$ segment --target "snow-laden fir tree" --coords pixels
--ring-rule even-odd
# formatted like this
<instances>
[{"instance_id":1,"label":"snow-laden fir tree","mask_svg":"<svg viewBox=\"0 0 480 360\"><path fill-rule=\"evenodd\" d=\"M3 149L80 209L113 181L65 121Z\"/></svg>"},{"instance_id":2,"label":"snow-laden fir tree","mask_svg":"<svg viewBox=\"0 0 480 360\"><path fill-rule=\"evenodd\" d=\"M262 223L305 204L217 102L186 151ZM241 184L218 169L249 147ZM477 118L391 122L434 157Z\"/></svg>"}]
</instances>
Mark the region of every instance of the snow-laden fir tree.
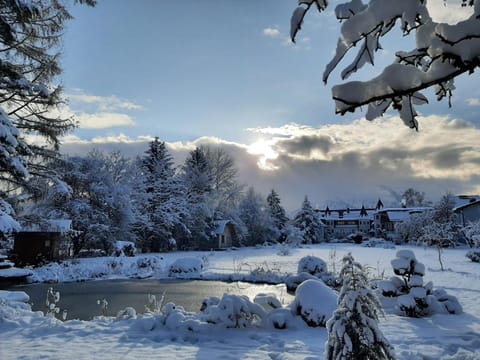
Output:
<instances>
[{"instance_id":1,"label":"snow-laden fir tree","mask_svg":"<svg viewBox=\"0 0 480 360\"><path fill-rule=\"evenodd\" d=\"M181 177L184 185L188 211L185 221L188 232L184 235L190 242L189 246L204 248L210 248L212 240L212 233L214 229L214 210L211 195L213 191L213 179L210 165L203 149L198 147L189 153L182 168L182 173Z\"/></svg>"},{"instance_id":2,"label":"snow-laden fir tree","mask_svg":"<svg viewBox=\"0 0 480 360\"><path fill-rule=\"evenodd\" d=\"M273 188L266 199L267 203L267 208L269 212L270 216L273 220L277 229L280 234L279 241L283 242L286 238L287 234L285 230L286 225L289 219L286 215L285 209L282 207L280 197L276 191Z\"/></svg>"},{"instance_id":3,"label":"snow-laden fir tree","mask_svg":"<svg viewBox=\"0 0 480 360\"><path fill-rule=\"evenodd\" d=\"M323 233L324 229L307 196L306 195L301 208L292 220L292 224L303 232L304 242L309 244L314 243L318 243L323 241Z\"/></svg>"},{"instance_id":4,"label":"snow-laden fir tree","mask_svg":"<svg viewBox=\"0 0 480 360\"><path fill-rule=\"evenodd\" d=\"M372 360L395 359L394 350L379 328L378 323L378 318L382 311L381 305L369 286L367 277L361 265L355 261L350 253L343 258L343 266L340 273L340 277L343 283L338 300L338 308L327 322L328 340L326 344L326 360Z\"/></svg>"},{"instance_id":5,"label":"snow-laden fir tree","mask_svg":"<svg viewBox=\"0 0 480 360\"><path fill-rule=\"evenodd\" d=\"M354 0L338 4L332 12L342 23L341 32L334 56L324 70L323 81L326 83L331 73L341 62L353 58L345 55L351 51L356 52L351 63L345 66L340 76L344 80L367 64L373 65L375 54L383 49L380 41L397 26L405 37L413 37L414 48L396 52L396 59L392 64L384 68L380 74L368 81L353 81L341 83L332 88L332 96L335 102L337 113L344 114L368 105L366 118L372 120L382 115L390 108L396 110L406 125L412 128L418 128L416 106L428 103L427 97L420 91L433 87L438 100L445 98L450 99L455 88L454 79L463 74L472 74L480 65L480 1L462 0L461 6L473 6L470 13L455 24L434 21L426 1L412 0L372 0L368 1ZM299 5L291 17L291 37L293 42L301 27L306 14L312 7L322 11L327 9L329 2L325 0L299 0ZM452 14L457 11L460 4L447 0L434 6L450 6Z\"/></svg>"},{"instance_id":6,"label":"snow-laden fir tree","mask_svg":"<svg viewBox=\"0 0 480 360\"><path fill-rule=\"evenodd\" d=\"M175 227L182 225L185 214L185 198L184 189L179 178L175 173L173 159L164 142L159 141L158 137L149 143L148 148L140 161L138 178L134 197L136 217L135 231L140 240L142 251L151 251L156 252L169 249Z\"/></svg>"},{"instance_id":7,"label":"snow-laden fir tree","mask_svg":"<svg viewBox=\"0 0 480 360\"><path fill-rule=\"evenodd\" d=\"M59 137L75 127L74 119L58 116L62 112L57 111L64 101L61 96L61 88L58 84L57 78L62 72L59 60L62 49L62 38L65 22L71 18L64 1L52 0L2 0L0 4L0 155L0 184L2 188L2 197L17 193L19 188L27 189L27 176L49 176L52 172L45 160L58 156ZM91 6L95 5L95 0L76 0L75 3L85 3ZM44 140L40 146L38 139Z\"/></svg>"}]
</instances>

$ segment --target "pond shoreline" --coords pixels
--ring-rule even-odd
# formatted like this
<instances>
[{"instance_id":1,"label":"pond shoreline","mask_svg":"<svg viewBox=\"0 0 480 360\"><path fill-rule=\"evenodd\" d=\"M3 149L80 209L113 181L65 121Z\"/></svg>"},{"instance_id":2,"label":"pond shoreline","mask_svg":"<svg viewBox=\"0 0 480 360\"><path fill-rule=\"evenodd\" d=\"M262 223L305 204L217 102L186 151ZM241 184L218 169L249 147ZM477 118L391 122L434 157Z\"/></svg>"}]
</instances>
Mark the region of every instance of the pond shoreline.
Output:
<instances>
[{"instance_id":1,"label":"pond shoreline","mask_svg":"<svg viewBox=\"0 0 480 360\"><path fill-rule=\"evenodd\" d=\"M252 300L258 293L273 293L279 298L291 300L292 296L286 292L286 286L278 285L254 284L243 282L229 282L168 278L170 279L117 279L60 283L55 284L49 283L39 283L13 286L8 291L22 291L30 295L30 302L34 311L47 311L45 304L48 289L52 287L54 292L59 292L60 298L57 304L61 311L66 310L68 315L67 319L91 320L93 317L103 315L116 316L117 312L132 306L138 313L143 313L148 305L148 295L155 295L156 299L164 305L168 302L172 302L188 311L196 312L200 310L203 300L210 297L221 297L224 293L248 296ZM100 303L104 298L108 303L108 312L102 311Z\"/></svg>"}]
</instances>

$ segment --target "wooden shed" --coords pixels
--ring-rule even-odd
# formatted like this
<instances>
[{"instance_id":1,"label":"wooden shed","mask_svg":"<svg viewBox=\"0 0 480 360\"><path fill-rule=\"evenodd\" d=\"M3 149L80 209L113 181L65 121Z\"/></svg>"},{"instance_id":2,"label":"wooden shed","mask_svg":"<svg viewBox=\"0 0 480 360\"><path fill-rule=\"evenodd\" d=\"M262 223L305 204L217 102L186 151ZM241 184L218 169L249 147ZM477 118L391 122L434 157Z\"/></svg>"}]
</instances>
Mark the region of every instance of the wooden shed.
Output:
<instances>
[{"instance_id":1,"label":"wooden shed","mask_svg":"<svg viewBox=\"0 0 480 360\"><path fill-rule=\"evenodd\" d=\"M44 262L59 261L72 255L72 244L70 236L71 228L71 220L48 220L41 224L31 224L22 227L20 231L15 234L14 241L14 247L13 252L15 255L15 261L18 266L32 265L37 265Z\"/></svg>"},{"instance_id":2,"label":"wooden shed","mask_svg":"<svg viewBox=\"0 0 480 360\"><path fill-rule=\"evenodd\" d=\"M235 227L233 222L229 220L214 220L215 228L213 233L214 237L214 246L219 249L232 247L233 243L233 238L235 234Z\"/></svg>"}]
</instances>

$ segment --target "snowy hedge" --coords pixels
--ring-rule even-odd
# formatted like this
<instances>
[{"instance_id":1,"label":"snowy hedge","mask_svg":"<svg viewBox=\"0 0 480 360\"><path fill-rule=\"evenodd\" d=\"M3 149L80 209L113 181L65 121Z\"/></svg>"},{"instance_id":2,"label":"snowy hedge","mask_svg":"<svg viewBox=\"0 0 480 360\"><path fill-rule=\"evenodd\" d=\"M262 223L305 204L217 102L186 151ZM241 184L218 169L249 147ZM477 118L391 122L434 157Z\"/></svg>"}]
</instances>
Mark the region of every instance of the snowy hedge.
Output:
<instances>
[{"instance_id":1,"label":"snowy hedge","mask_svg":"<svg viewBox=\"0 0 480 360\"><path fill-rule=\"evenodd\" d=\"M203 262L201 259L193 257L188 257L184 258L180 258L176 260L170 265L169 270L169 276L193 273L199 273L203 268Z\"/></svg>"}]
</instances>

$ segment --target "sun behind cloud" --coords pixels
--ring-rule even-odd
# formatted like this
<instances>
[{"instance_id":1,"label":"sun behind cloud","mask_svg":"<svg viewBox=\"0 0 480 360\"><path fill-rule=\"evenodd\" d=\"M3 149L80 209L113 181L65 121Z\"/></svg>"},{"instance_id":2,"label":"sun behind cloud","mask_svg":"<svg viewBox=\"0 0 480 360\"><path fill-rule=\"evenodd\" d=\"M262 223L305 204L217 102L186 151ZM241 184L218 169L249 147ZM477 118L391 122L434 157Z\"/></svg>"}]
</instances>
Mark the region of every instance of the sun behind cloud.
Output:
<instances>
[{"instance_id":1,"label":"sun behind cloud","mask_svg":"<svg viewBox=\"0 0 480 360\"><path fill-rule=\"evenodd\" d=\"M273 148L275 140L268 140L260 139L253 143L248 146L247 153L254 155L260 155L259 159L257 163L260 169L264 170L271 171L278 169L278 166L274 165L271 161L277 159L279 155Z\"/></svg>"}]
</instances>

